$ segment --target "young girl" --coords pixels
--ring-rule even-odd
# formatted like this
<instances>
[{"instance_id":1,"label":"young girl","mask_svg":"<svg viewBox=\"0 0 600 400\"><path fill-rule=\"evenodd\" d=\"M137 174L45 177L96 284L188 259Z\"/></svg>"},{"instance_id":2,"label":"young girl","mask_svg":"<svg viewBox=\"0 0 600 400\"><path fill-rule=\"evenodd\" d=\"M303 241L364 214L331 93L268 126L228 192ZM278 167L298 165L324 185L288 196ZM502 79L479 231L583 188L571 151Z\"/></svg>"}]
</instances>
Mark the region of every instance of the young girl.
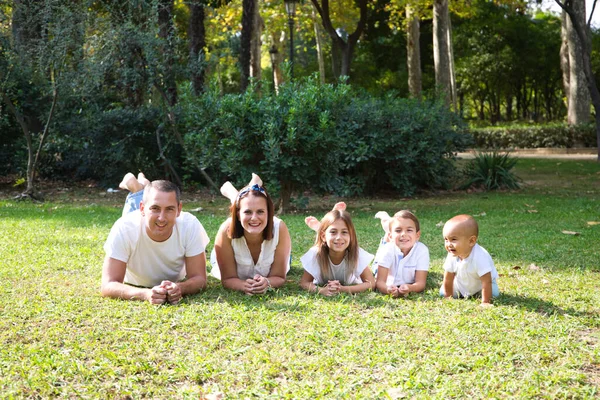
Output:
<instances>
[{"instance_id":1,"label":"young girl","mask_svg":"<svg viewBox=\"0 0 600 400\"><path fill-rule=\"evenodd\" d=\"M304 272L300 282L301 287L311 292L317 292L325 296L333 296L342 292L349 293L357 293L373 289L375 284L372 272L368 266L374 256L358 246L356 232L349 213L345 211L345 204L337 203L333 210L326 214L319 224L314 217L307 217L306 222L308 226L317 231L315 245L305 254L301 258Z\"/></svg>"},{"instance_id":2,"label":"young girl","mask_svg":"<svg viewBox=\"0 0 600 400\"><path fill-rule=\"evenodd\" d=\"M393 297L407 296L411 292L420 292L424 290L429 267L429 252L427 247L419 241L421 235L419 222L416 216L408 210L398 211L392 218L382 218L382 226L387 229L384 237L375 257L373 268L377 268L376 273L376 286L381 293L389 294Z\"/></svg>"}]
</instances>

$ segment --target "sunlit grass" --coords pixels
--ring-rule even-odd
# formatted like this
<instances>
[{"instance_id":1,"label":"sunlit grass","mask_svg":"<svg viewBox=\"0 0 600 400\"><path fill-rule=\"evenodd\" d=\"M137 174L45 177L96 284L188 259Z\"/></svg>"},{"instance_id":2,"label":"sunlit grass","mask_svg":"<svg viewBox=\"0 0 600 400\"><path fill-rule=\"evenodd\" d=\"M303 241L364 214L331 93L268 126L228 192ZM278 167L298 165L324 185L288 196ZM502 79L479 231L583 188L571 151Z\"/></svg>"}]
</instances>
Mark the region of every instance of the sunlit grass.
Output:
<instances>
[{"instance_id":1,"label":"sunlit grass","mask_svg":"<svg viewBox=\"0 0 600 400\"><path fill-rule=\"evenodd\" d=\"M106 198L86 189L87 201L73 201L80 193L54 197L42 205L0 200L0 289L4 297L0 304L0 397L197 398L202 394L222 393L231 398L466 398L555 398L596 398L600 381L600 290L600 226L588 222L600 222L600 164L580 161L520 160L515 170L525 183L523 190L511 192L440 193L411 199L346 199L363 248L373 253L383 232L374 215L379 209L394 212L405 207L414 211L422 222L422 240L431 251L431 270L425 292L400 301L374 293L327 299L303 292L297 285L301 272L299 257L311 246L315 236L302 222L308 213L321 217L339 198L312 198L309 211L282 216L290 228L293 244L293 266L286 287L260 298L224 291L213 278L205 292L185 299L178 307L154 307L145 303L108 300L99 296L103 241L120 211L120 197ZM481 309L477 301L443 301L438 296L444 253L439 223L458 213L472 213L480 223L480 242L492 255L501 276L499 284L502 293L492 309ZM226 215L227 201L188 192L184 209L205 208L198 216L212 238Z\"/></svg>"}]
</instances>

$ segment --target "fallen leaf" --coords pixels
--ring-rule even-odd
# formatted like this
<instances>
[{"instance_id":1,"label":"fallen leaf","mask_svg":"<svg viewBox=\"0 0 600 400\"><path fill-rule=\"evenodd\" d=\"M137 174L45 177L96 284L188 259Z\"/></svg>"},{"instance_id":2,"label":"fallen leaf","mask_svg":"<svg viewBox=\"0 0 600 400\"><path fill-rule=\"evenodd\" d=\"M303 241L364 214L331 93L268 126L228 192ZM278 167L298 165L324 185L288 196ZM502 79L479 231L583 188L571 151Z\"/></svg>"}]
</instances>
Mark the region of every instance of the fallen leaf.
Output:
<instances>
[{"instance_id":1,"label":"fallen leaf","mask_svg":"<svg viewBox=\"0 0 600 400\"><path fill-rule=\"evenodd\" d=\"M487 215L486 212L483 212L481 213L474 216L486 216Z\"/></svg>"},{"instance_id":2,"label":"fallen leaf","mask_svg":"<svg viewBox=\"0 0 600 400\"><path fill-rule=\"evenodd\" d=\"M216 393L202 395L201 396L200 398L203 400L219 400L224 399L224 393L220 392Z\"/></svg>"},{"instance_id":3,"label":"fallen leaf","mask_svg":"<svg viewBox=\"0 0 600 400\"><path fill-rule=\"evenodd\" d=\"M528 207L532 207L534 206L526 203L523 204Z\"/></svg>"},{"instance_id":4,"label":"fallen leaf","mask_svg":"<svg viewBox=\"0 0 600 400\"><path fill-rule=\"evenodd\" d=\"M600 225L600 222L598 221L588 221L587 223L589 226Z\"/></svg>"},{"instance_id":5,"label":"fallen leaf","mask_svg":"<svg viewBox=\"0 0 600 400\"><path fill-rule=\"evenodd\" d=\"M200 212L204 209L202 207L198 207L193 209L189 210L192 212Z\"/></svg>"},{"instance_id":6,"label":"fallen leaf","mask_svg":"<svg viewBox=\"0 0 600 400\"><path fill-rule=\"evenodd\" d=\"M538 211L533 209L530 209L526 211L529 213L538 213Z\"/></svg>"},{"instance_id":7,"label":"fallen leaf","mask_svg":"<svg viewBox=\"0 0 600 400\"><path fill-rule=\"evenodd\" d=\"M517 270L521 269L521 267L517 265L512 267L513 270Z\"/></svg>"},{"instance_id":8,"label":"fallen leaf","mask_svg":"<svg viewBox=\"0 0 600 400\"><path fill-rule=\"evenodd\" d=\"M542 282L544 284L549 284L549 281L547 279L543 279Z\"/></svg>"},{"instance_id":9,"label":"fallen leaf","mask_svg":"<svg viewBox=\"0 0 600 400\"><path fill-rule=\"evenodd\" d=\"M563 230L564 231L560 231L564 234L577 236L581 234L579 232Z\"/></svg>"},{"instance_id":10,"label":"fallen leaf","mask_svg":"<svg viewBox=\"0 0 600 400\"><path fill-rule=\"evenodd\" d=\"M535 271L539 270L540 268L540 267L533 263L531 265L530 263L529 269Z\"/></svg>"},{"instance_id":11,"label":"fallen leaf","mask_svg":"<svg viewBox=\"0 0 600 400\"><path fill-rule=\"evenodd\" d=\"M392 389L388 389L387 392L388 396L393 400L394 400L407 397L407 394L400 389L399 388L396 388Z\"/></svg>"},{"instance_id":12,"label":"fallen leaf","mask_svg":"<svg viewBox=\"0 0 600 400\"><path fill-rule=\"evenodd\" d=\"M440 228L438 227L443 227L444 223L445 222L441 221L437 223L436 226L436 227Z\"/></svg>"}]
</instances>

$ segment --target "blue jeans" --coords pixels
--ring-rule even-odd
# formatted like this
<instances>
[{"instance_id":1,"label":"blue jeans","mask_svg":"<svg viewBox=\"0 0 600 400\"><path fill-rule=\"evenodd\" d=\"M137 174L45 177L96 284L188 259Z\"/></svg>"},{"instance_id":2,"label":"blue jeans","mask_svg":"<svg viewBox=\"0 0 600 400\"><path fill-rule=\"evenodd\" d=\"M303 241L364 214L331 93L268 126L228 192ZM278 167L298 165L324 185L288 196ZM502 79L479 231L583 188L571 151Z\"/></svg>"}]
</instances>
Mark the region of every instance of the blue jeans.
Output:
<instances>
[{"instance_id":1,"label":"blue jeans","mask_svg":"<svg viewBox=\"0 0 600 400\"><path fill-rule=\"evenodd\" d=\"M138 210L140 207L140 203L142 200L144 191L142 190L135 193L129 193L126 198L122 214L122 216L124 216L131 212Z\"/></svg>"}]
</instances>

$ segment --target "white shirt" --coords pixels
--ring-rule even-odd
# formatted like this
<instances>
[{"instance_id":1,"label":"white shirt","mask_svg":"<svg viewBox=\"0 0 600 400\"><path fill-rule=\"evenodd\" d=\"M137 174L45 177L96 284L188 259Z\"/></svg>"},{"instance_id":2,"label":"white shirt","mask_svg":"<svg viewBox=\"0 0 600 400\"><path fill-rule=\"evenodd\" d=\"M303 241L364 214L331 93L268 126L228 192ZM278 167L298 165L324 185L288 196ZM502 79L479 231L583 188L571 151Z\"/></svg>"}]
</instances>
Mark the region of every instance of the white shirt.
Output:
<instances>
[{"instance_id":1,"label":"white shirt","mask_svg":"<svg viewBox=\"0 0 600 400\"><path fill-rule=\"evenodd\" d=\"M147 234L141 213L137 210L126 215L115 222L104 245L104 249L107 256L126 263L127 267L124 282L130 284L143 287L153 287L160 284L164 280L176 282L186 277L185 258L195 256L203 253L210 240L203 227L196 217L187 212L182 212L176 220L171 236L164 242L153 241Z\"/></svg>"},{"instance_id":2,"label":"white shirt","mask_svg":"<svg viewBox=\"0 0 600 400\"><path fill-rule=\"evenodd\" d=\"M481 277L487 273L491 273L492 280L498 279L498 273L491 257L487 251L476 243L468 257L462 260L449 253L443 265L444 270L448 272L455 273L454 286L454 291L460 292L462 296L467 297L479 293L482 289Z\"/></svg>"},{"instance_id":3,"label":"white shirt","mask_svg":"<svg viewBox=\"0 0 600 400\"><path fill-rule=\"evenodd\" d=\"M369 265L373 258L373 255L360 248L357 267L352 276L350 277L349 282L346 281L348 265L347 256L343 259L342 263L335 265L329 259L330 265L330 271L333 276L333 280L338 280L344 285L348 285L362 283L360 276ZM313 282L317 285L321 285L327 283L321 275L320 267L317 258L317 247L312 247L302 256L300 260L303 266L304 270L308 272L314 278Z\"/></svg>"},{"instance_id":4,"label":"white shirt","mask_svg":"<svg viewBox=\"0 0 600 400\"><path fill-rule=\"evenodd\" d=\"M430 259L428 247L422 243L417 241L405 257L394 242L389 242L384 245L380 246L376 255L374 264L378 264L378 268L385 268L389 270L386 282L386 286L398 286L402 284L411 284L415 282L416 271L428 271Z\"/></svg>"},{"instance_id":5,"label":"white shirt","mask_svg":"<svg viewBox=\"0 0 600 400\"><path fill-rule=\"evenodd\" d=\"M233 250L236 263L238 278L242 280L251 279L257 274L267 278L269 274L274 261L275 253L279 240L280 219L273 216L273 238L270 240L264 240L261 245L261 251L258 260L255 264L244 236L232 239L231 243ZM218 279L221 279L221 276L214 249L211 254L211 261L212 267L211 274ZM289 253L287 256L288 261L286 269L286 273L290 270Z\"/></svg>"}]
</instances>

